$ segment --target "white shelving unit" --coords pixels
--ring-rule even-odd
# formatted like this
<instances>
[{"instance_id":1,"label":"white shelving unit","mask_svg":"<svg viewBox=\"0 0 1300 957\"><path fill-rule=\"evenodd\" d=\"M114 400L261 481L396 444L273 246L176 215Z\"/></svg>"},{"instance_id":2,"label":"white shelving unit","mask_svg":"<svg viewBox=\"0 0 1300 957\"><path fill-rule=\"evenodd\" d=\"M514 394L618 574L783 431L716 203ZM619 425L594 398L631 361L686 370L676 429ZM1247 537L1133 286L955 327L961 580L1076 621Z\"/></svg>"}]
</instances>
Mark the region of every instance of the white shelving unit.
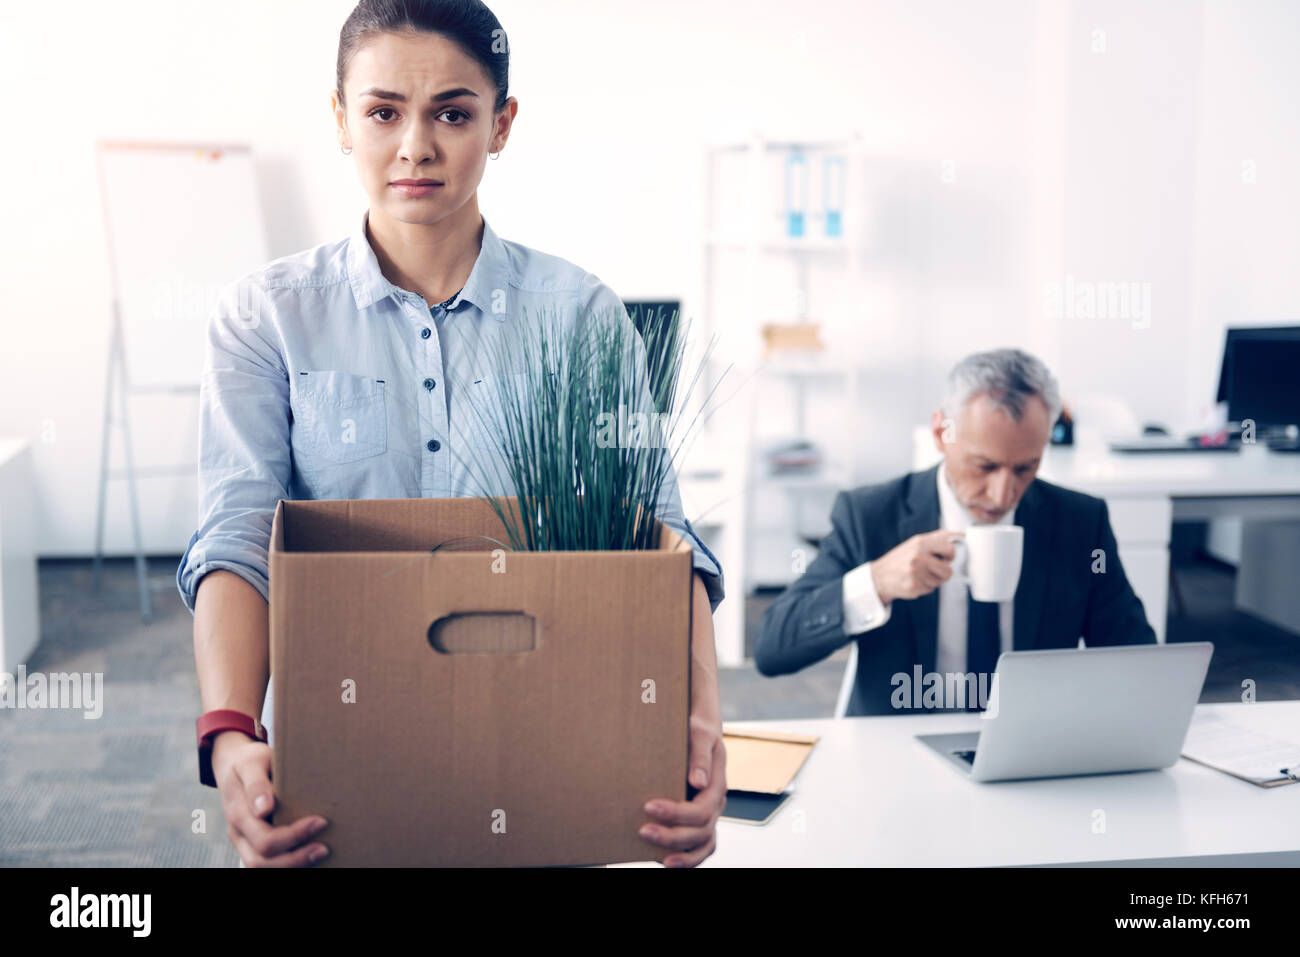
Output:
<instances>
[{"instance_id":1,"label":"white shelving unit","mask_svg":"<svg viewBox=\"0 0 1300 957\"><path fill-rule=\"evenodd\" d=\"M27 440L22 438L0 437L0 682L15 674L19 665L29 660L39 641L39 603L36 546L37 539L34 512L33 452Z\"/></svg>"},{"instance_id":2,"label":"white shelving unit","mask_svg":"<svg viewBox=\"0 0 1300 957\"><path fill-rule=\"evenodd\" d=\"M719 663L724 666L744 665L744 603L755 585L784 585L798 577L789 554L785 573L775 578L751 561L751 550L772 533L753 512L757 492L774 489L783 495L796 519L799 501L812 493L823 497L854 482L856 465L852 455L858 399L857 365L827 353L769 360L762 357L762 322L807 320L813 269L842 268L855 289L861 254L862 138L857 134L841 139L768 139L757 133L748 140L715 144L705 156L705 219L702 232L704 263L699 300L705 336L740 330L739 348L718 357L718 367L733 365L732 391L739 382L752 389L778 389L792 397L796 433L807 436L806 401L809 386L839 382L844 409L840 430L848 453L828 455L821 469L813 474L767 475L758 455L758 444L769 438L791 437L767 434L755 401L742 391L732 400L746 402L747 414L729 430L712 429L705 437L711 483L694 483L688 473L683 475L683 498L688 517L695 502L717 501L709 517L726 575L728 597L715 618ZM807 197L804 236L792 238L784 234L783 195L771 185L772 164L796 149L807 158L809 172L826 155L842 156L845 162L840 235L827 237L820 191ZM743 168L743 203L740 215L718 215L719 164L725 157ZM740 254L741 298L724 310L717 304L721 260ZM774 306L768 266L793 267L795 291L791 310ZM803 545L790 521L781 530L791 551ZM830 314L824 308L817 313L825 331Z\"/></svg>"},{"instance_id":3,"label":"white shelving unit","mask_svg":"<svg viewBox=\"0 0 1300 957\"><path fill-rule=\"evenodd\" d=\"M800 576L794 565L794 549L802 550L809 563L816 553L807 547L803 535L811 530L817 538L829 530L829 501L835 491L854 484L853 444L858 430L858 367L854 364L826 359L819 363L792 364L786 361L761 363L754 367L754 386L765 389L770 383L792 397L795 406L793 438L812 434L806 411L806 389L817 382L837 385L842 408L837 420L843 444L838 448L823 448L824 458L818 470L802 473L771 474L762 458L761 445L772 436L764 435L757 402L748 403L747 443L750 449L745 500L746 539L752 552L757 548L772 549L771 561L746 561L746 593L757 587L784 587ZM779 493L785 501L775 524L767 519L760 497L766 490ZM810 523L807 505L817 510Z\"/></svg>"}]
</instances>

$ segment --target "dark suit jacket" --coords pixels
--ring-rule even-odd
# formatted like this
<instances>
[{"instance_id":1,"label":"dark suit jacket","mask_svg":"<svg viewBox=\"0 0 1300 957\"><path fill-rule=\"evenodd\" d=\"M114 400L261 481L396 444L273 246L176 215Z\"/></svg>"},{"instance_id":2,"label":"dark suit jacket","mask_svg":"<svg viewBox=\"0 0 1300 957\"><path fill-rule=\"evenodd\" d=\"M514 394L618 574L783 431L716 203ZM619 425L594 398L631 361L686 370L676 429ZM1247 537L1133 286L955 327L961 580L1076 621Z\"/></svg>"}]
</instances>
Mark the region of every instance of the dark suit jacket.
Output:
<instances>
[{"instance_id":1,"label":"dark suit jacket","mask_svg":"<svg viewBox=\"0 0 1300 957\"><path fill-rule=\"evenodd\" d=\"M938 529L940 517L936 467L889 482L838 493L831 513L833 530L821 543L816 561L765 612L755 653L757 670L768 676L792 673L824 658L854 639L858 644L857 676L847 711L849 715L908 713L891 705L892 676L900 672L911 676L918 663L924 675L936 670L938 630L938 590L914 600L895 600L888 623L854 637L844 634L842 575L867 561L874 560L913 535ZM1024 528L1024 549L1021 575L1014 600L1013 650L1075 648L1081 636L1087 645L1155 643L1155 635L1123 571L1104 501L1036 479L1026 490L1016 508L1016 523ZM1104 572L1094 572L1097 548L1105 555Z\"/></svg>"}]
</instances>

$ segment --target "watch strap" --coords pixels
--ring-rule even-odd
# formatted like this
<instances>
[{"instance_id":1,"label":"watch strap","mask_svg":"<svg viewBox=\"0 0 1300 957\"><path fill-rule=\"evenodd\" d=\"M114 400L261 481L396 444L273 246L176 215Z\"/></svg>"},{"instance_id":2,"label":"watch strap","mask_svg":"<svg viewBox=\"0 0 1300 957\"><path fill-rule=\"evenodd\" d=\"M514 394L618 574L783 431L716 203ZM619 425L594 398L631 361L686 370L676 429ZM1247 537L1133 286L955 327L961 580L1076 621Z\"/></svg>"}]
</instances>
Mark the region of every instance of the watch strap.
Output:
<instances>
[{"instance_id":1,"label":"watch strap","mask_svg":"<svg viewBox=\"0 0 1300 957\"><path fill-rule=\"evenodd\" d=\"M212 752L216 735L229 730L240 731L254 740L267 741L267 735L264 726L254 717L234 709L217 709L205 713L195 722L198 740L198 758L201 784L213 787L217 786L211 762Z\"/></svg>"}]
</instances>

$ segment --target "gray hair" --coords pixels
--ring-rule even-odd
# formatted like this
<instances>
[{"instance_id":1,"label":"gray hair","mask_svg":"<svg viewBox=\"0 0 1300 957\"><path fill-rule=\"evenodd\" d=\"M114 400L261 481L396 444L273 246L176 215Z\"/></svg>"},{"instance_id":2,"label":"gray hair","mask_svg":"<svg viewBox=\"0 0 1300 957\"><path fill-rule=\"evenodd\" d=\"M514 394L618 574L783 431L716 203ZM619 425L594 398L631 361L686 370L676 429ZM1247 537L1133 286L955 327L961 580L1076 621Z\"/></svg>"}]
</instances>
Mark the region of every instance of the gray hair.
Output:
<instances>
[{"instance_id":1,"label":"gray hair","mask_svg":"<svg viewBox=\"0 0 1300 957\"><path fill-rule=\"evenodd\" d=\"M954 420L970 399L985 393L1016 422L1022 421L1027 399L1038 395L1047 406L1050 423L1055 423L1062 407L1058 383L1044 363L1035 357L1017 349L1000 349L967 356L954 366L948 376L947 391L942 408L947 417Z\"/></svg>"}]
</instances>

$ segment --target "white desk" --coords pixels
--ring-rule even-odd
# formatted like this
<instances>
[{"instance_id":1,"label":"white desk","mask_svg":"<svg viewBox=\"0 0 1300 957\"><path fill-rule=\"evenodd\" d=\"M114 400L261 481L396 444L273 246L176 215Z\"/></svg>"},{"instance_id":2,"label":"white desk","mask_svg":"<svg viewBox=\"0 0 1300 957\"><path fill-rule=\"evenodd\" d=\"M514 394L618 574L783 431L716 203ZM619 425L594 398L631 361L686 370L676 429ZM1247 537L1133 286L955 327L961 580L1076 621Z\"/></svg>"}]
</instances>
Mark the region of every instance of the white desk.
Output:
<instances>
[{"instance_id":1,"label":"white desk","mask_svg":"<svg viewBox=\"0 0 1300 957\"><path fill-rule=\"evenodd\" d=\"M981 720L977 715L936 714L838 719L739 722L735 725L815 734L822 736L794 783L794 794L766 826L719 822L717 851L702 866L991 866L1115 862L1131 865L1170 864L1300 866L1300 783L1266 790L1180 758L1172 768L1160 771L988 784L973 783L943 758L914 739L916 733L978 730ZM1293 738L1300 732L1300 701L1201 706L1263 731ZM1097 811L1104 812L1105 831L1094 832Z\"/></svg>"}]
</instances>

